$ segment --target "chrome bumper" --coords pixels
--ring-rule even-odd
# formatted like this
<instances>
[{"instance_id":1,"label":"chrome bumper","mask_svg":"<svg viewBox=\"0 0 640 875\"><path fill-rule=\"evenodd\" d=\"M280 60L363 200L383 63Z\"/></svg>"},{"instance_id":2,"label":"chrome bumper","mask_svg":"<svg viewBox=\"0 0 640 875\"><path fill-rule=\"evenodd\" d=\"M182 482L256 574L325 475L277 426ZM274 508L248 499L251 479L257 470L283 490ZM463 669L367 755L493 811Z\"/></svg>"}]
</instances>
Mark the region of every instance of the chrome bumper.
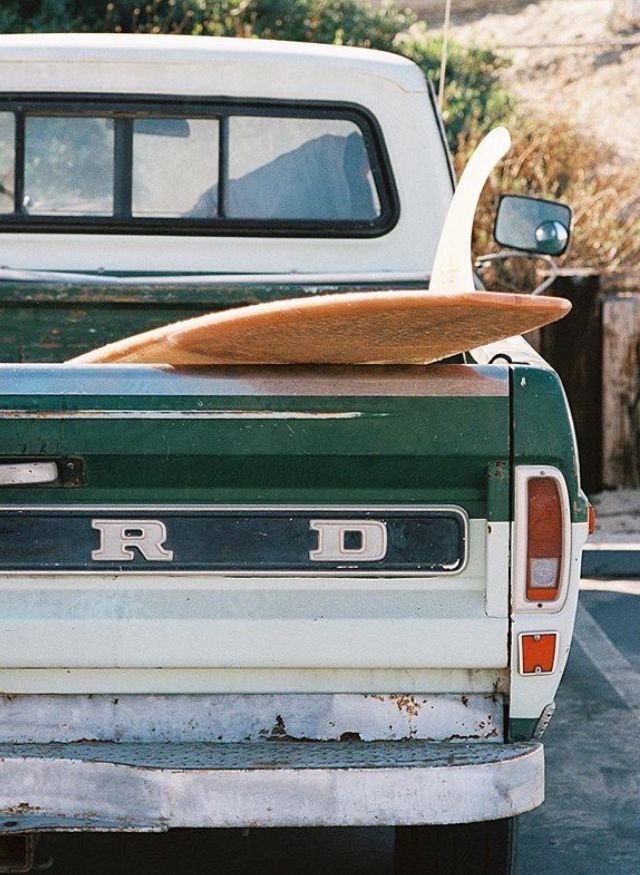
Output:
<instances>
[{"instance_id":1,"label":"chrome bumper","mask_svg":"<svg viewBox=\"0 0 640 875\"><path fill-rule=\"evenodd\" d=\"M544 757L541 743L436 743L419 740L390 742L303 742L279 741L228 743L137 743L99 742L56 744L0 744L0 833L51 830L163 831L175 827L244 827L405 825L468 822L509 817L536 808L544 799Z\"/></svg>"}]
</instances>

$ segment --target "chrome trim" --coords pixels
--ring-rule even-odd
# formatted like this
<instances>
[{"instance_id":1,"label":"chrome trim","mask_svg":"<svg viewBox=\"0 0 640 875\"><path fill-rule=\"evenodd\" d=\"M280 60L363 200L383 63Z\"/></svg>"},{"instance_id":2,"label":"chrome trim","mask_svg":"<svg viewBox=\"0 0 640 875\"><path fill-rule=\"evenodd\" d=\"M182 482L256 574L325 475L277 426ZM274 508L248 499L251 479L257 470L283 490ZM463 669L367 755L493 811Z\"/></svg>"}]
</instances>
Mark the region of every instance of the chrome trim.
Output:
<instances>
[{"instance_id":1,"label":"chrome trim","mask_svg":"<svg viewBox=\"0 0 640 875\"><path fill-rule=\"evenodd\" d=\"M532 738L535 740L539 740L543 735L550 723L556 709L556 705L553 701L545 707L534 730Z\"/></svg>"},{"instance_id":2,"label":"chrome trim","mask_svg":"<svg viewBox=\"0 0 640 875\"><path fill-rule=\"evenodd\" d=\"M242 419L269 419L282 420L301 419L324 420L388 417L389 413L363 412L356 411L334 412L265 411L175 410L105 410L47 411L37 412L12 409L10 410L0 410L0 419L49 419L62 420L85 419L115 419L119 420L136 419L161 420L196 419L200 420L219 419L227 420Z\"/></svg>"},{"instance_id":3,"label":"chrome trim","mask_svg":"<svg viewBox=\"0 0 640 875\"><path fill-rule=\"evenodd\" d=\"M22 462L0 463L0 486L8 486L53 483L58 479L58 468L56 462L37 462Z\"/></svg>"},{"instance_id":4,"label":"chrome trim","mask_svg":"<svg viewBox=\"0 0 640 875\"><path fill-rule=\"evenodd\" d=\"M365 569L350 571L320 569L316 571L299 571L247 570L235 571L195 570L191 571L152 568L147 570L138 567L135 571L120 571L91 569L75 570L0 570L0 580L17 576L24 577L37 577L94 576L115 578L154 574L164 576L227 578L336 578L436 578L461 576L466 569L469 561L469 517L464 508L454 505L320 505L313 504L288 505L233 505L179 504L172 505L72 504L66 505L0 505L0 512L29 512L34 513L54 511L69 512L123 512L127 513L140 512L160 514L164 511L234 512L241 511L294 511L406 513L442 512L455 513L462 519L464 535L464 554L461 565L453 571L376 571Z\"/></svg>"}]
</instances>

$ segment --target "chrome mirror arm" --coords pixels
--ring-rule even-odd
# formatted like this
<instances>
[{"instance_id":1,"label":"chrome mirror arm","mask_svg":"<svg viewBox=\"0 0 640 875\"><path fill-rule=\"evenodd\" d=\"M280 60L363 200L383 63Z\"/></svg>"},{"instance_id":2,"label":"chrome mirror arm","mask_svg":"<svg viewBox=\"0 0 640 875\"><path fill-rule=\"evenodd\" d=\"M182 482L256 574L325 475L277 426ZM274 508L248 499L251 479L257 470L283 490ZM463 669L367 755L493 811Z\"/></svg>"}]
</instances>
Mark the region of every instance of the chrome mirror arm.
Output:
<instances>
[{"instance_id":1,"label":"chrome mirror arm","mask_svg":"<svg viewBox=\"0 0 640 875\"><path fill-rule=\"evenodd\" d=\"M549 276L540 284L531 291L530 295L538 295L542 294L553 285L558 275L558 268L556 262L551 256L543 254L530 253L517 250L505 250L497 253L492 253L480 256L475 260L474 264L475 270L479 273L493 262L502 261L513 258L529 259L542 261L549 267Z\"/></svg>"}]
</instances>

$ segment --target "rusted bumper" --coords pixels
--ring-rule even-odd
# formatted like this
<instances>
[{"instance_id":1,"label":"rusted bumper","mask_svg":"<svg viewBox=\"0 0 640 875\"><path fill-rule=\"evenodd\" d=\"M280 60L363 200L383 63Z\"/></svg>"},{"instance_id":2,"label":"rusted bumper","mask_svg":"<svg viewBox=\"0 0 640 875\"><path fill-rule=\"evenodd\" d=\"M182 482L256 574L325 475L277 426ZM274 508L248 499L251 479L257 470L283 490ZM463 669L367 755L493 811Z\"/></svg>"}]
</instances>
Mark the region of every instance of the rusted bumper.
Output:
<instances>
[{"instance_id":1,"label":"rusted bumper","mask_svg":"<svg viewBox=\"0 0 640 875\"><path fill-rule=\"evenodd\" d=\"M397 742L305 742L276 741L236 743L132 743L112 742L0 745L0 833L48 830L162 831L175 827L205 827L358 826L466 822L510 817L537 807L544 799L544 758L541 744Z\"/></svg>"}]
</instances>

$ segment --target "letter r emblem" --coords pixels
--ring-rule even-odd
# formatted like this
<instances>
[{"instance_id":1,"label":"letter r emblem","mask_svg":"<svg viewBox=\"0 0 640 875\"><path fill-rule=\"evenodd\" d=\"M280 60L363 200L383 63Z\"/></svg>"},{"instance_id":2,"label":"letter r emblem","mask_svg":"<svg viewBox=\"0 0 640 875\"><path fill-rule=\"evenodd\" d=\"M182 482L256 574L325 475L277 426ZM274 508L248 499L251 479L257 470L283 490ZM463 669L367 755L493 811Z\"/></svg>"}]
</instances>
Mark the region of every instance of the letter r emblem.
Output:
<instances>
[{"instance_id":1,"label":"letter r emblem","mask_svg":"<svg viewBox=\"0 0 640 875\"><path fill-rule=\"evenodd\" d=\"M173 551L165 549L163 545L167 537L166 525L158 520L143 520L93 519L92 527L100 532L100 548L91 552L92 560L116 562L132 561L135 555L132 548L136 548L146 561L172 561Z\"/></svg>"}]
</instances>

